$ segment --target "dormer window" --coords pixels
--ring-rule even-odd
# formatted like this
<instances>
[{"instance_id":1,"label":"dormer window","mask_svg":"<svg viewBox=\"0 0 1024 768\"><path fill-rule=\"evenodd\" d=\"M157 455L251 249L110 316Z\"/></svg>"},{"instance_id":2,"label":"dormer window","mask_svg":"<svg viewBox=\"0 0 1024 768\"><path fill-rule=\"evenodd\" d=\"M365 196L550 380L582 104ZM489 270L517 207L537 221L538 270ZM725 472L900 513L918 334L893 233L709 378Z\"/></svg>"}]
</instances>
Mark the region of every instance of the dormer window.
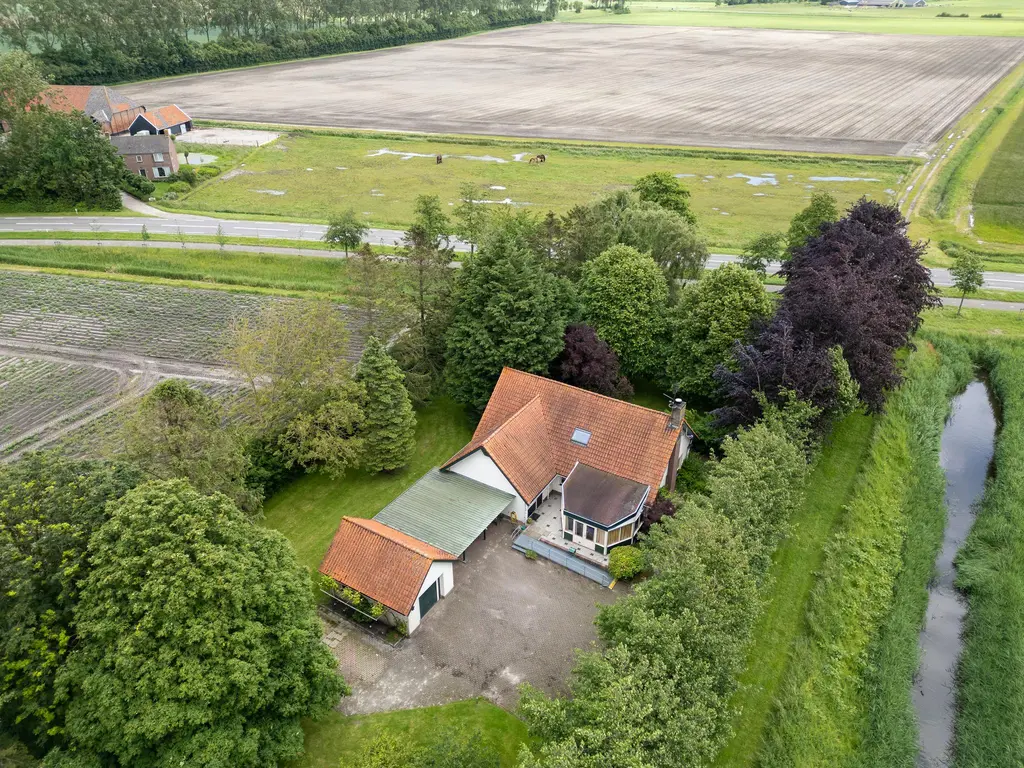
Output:
<instances>
[{"instance_id":1,"label":"dormer window","mask_svg":"<svg viewBox=\"0 0 1024 768\"><path fill-rule=\"evenodd\" d=\"M580 428L575 428L572 434L571 441L575 444L582 446L587 446L591 437L591 432Z\"/></svg>"}]
</instances>

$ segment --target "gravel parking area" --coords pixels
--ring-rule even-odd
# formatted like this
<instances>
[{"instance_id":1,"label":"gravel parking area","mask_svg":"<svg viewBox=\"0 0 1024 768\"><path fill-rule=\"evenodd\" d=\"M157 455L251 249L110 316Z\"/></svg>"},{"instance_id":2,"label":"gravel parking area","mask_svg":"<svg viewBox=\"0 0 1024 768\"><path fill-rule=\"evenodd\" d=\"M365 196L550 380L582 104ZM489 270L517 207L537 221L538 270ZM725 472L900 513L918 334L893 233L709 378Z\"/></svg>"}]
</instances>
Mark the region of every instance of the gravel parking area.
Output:
<instances>
[{"instance_id":1,"label":"gravel parking area","mask_svg":"<svg viewBox=\"0 0 1024 768\"><path fill-rule=\"evenodd\" d=\"M526 680L549 692L563 691L576 648L588 648L596 638L593 622L599 603L612 603L624 589L609 590L544 560L530 561L510 547L507 522L491 526L487 539L475 542L467 552L467 562L455 564L455 589L434 607L411 637L394 650L346 622L327 623L325 637L339 661L341 671L353 689L353 695L343 699L339 709L346 714L360 714L441 704L482 695L504 708L513 708L518 698L517 686Z\"/></svg>"},{"instance_id":2,"label":"gravel parking area","mask_svg":"<svg viewBox=\"0 0 1024 768\"><path fill-rule=\"evenodd\" d=\"M283 65L166 80L120 88L128 95L148 103L178 103L194 117L362 128L872 154L913 154L934 140L1024 56L1024 38L939 37L768 30L569 24L542 24L457 39Z\"/></svg>"}]
</instances>

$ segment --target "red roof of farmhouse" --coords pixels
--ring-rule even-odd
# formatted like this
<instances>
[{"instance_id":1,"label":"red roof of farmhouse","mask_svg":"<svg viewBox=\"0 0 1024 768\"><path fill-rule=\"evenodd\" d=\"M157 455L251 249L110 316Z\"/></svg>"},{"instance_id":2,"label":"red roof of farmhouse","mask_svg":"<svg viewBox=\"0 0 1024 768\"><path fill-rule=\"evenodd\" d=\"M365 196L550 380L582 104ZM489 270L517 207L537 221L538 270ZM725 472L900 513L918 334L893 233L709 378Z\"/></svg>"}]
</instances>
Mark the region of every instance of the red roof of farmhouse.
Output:
<instances>
[{"instance_id":1,"label":"red roof of farmhouse","mask_svg":"<svg viewBox=\"0 0 1024 768\"><path fill-rule=\"evenodd\" d=\"M670 415L510 368L504 368L471 441L445 464L445 469L479 448L485 451L526 501L531 502L547 485L555 474L566 477L577 462L650 486L654 491L660 486L680 430L669 428ZM585 446L572 439L576 429L591 433Z\"/></svg>"},{"instance_id":2,"label":"red roof of farmhouse","mask_svg":"<svg viewBox=\"0 0 1024 768\"><path fill-rule=\"evenodd\" d=\"M182 110L176 105L170 105L148 110L143 113L143 117L151 124L159 130L165 130L173 126L189 122L191 118Z\"/></svg>"},{"instance_id":3,"label":"red roof of farmhouse","mask_svg":"<svg viewBox=\"0 0 1024 768\"><path fill-rule=\"evenodd\" d=\"M404 615L409 615L432 562L440 560L453 561L455 556L374 520L348 517L344 517L320 566L320 572Z\"/></svg>"}]
</instances>

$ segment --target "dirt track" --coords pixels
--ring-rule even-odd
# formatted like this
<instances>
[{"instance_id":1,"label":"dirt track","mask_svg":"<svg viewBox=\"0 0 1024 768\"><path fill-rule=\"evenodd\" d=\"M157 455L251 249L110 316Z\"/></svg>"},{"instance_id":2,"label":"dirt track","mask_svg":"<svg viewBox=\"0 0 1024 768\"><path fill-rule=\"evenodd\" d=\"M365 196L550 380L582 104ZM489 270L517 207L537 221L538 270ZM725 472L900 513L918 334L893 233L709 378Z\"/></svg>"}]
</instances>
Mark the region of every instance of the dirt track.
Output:
<instances>
[{"instance_id":1,"label":"dirt track","mask_svg":"<svg viewBox=\"0 0 1024 768\"><path fill-rule=\"evenodd\" d=\"M146 104L177 103L194 117L377 129L627 141L653 143L880 154L912 154L933 141L1024 55L1024 38L938 37L733 29L547 24L498 31L471 37L367 53L128 86L121 90Z\"/></svg>"}]
</instances>

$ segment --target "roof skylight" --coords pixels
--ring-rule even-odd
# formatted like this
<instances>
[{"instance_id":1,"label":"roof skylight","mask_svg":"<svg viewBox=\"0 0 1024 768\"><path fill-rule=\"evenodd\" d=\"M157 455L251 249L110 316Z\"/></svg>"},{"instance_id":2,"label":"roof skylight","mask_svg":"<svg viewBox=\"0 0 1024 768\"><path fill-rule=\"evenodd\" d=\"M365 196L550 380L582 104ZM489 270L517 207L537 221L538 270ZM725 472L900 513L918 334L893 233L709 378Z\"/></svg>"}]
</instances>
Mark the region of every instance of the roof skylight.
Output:
<instances>
[{"instance_id":1,"label":"roof skylight","mask_svg":"<svg viewBox=\"0 0 1024 768\"><path fill-rule=\"evenodd\" d=\"M588 445L592 433L581 428L575 428L572 434L571 441L576 444L582 446Z\"/></svg>"}]
</instances>

